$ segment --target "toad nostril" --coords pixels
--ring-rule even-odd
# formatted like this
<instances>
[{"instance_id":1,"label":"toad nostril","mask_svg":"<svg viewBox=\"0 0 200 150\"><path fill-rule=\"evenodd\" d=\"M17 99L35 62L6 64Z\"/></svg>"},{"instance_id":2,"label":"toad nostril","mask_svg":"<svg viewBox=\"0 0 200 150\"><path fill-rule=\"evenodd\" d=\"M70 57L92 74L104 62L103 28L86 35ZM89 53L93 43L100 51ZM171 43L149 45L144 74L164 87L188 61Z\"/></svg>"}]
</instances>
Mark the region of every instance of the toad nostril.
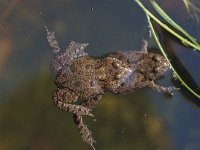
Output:
<instances>
[{"instance_id":1,"label":"toad nostril","mask_svg":"<svg viewBox=\"0 0 200 150\"><path fill-rule=\"evenodd\" d=\"M155 61L157 61L157 62L161 60L160 57L156 56L155 55L152 59Z\"/></svg>"},{"instance_id":2,"label":"toad nostril","mask_svg":"<svg viewBox=\"0 0 200 150\"><path fill-rule=\"evenodd\" d=\"M156 67L158 68L155 68L155 72L160 72L161 68L160 67Z\"/></svg>"},{"instance_id":3,"label":"toad nostril","mask_svg":"<svg viewBox=\"0 0 200 150\"><path fill-rule=\"evenodd\" d=\"M120 68L120 64L119 63L113 62L112 64L116 69Z\"/></svg>"}]
</instances>

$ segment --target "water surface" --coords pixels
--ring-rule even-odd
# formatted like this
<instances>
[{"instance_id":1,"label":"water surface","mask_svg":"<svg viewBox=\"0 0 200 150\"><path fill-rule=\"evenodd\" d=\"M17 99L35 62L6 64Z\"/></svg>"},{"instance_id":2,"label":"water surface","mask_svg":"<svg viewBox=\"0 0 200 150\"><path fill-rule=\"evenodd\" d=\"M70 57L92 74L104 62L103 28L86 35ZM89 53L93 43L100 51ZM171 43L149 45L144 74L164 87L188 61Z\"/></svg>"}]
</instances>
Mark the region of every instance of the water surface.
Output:
<instances>
[{"instance_id":1,"label":"water surface","mask_svg":"<svg viewBox=\"0 0 200 150\"><path fill-rule=\"evenodd\" d=\"M45 25L54 31L61 47L65 48L71 40L82 42L89 42L90 45L86 48L87 52L94 56L99 56L109 52L121 50L140 50L141 42L143 36L147 30L147 23L144 12L131 0L126 1L118 0L99 0L95 1L87 0L80 1L76 0L44 0L26 1L18 0L10 1L0 0L0 110L0 149L5 150L20 150L27 149L40 150L75 149L88 150L89 146L82 141L72 120L72 114L61 111L53 105L51 98L51 93L55 87L54 82L54 76L49 69L49 63L51 59L51 50L46 39ZM94 111L96 122L88 117L84 117L89 127L93 132L93 137L98 141L95 145L98 150L128 150L132 149L149 150L163 149L164 150L176 150L183 149L196 150L200 148L200 113L198 105L192 102L190 96L186 96L183 92L175 92L172 97L160 93L156 93L151 90L145 88L126 95L119 96L108 94L103 97L101 102ZM161 5L180 23L185 21L181 1L175 1L173 6L167 2L162 0ZM157 83L167 86L171 86L175 84L171 81L171 72L169 71L164 78L157 82ZM191 28L191 24L185 25L183 26L198 39L196 34L197 28ZM152 40L149 47L156 46Z\"/></svg>"}]
</instances>

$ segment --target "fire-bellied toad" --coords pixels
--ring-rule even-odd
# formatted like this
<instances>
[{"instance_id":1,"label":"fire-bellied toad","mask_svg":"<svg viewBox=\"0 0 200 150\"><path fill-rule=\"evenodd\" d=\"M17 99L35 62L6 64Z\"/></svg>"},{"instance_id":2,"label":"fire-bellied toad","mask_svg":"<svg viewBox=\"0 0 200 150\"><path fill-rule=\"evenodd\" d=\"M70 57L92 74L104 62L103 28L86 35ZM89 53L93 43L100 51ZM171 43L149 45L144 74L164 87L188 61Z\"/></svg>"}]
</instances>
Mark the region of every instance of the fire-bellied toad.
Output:
<instances>
[{"instance_id":1,"label":"fire-bellied toad","mask_svg":"<svg viewBox=\"0 0 200 150\"><path fill-rule=\"evenodd\" d=\"M164 57L158 54L152 53L148 53L147 50L148 39L150 35L150 31L147 33L142 42L142 46L140 51L119 51L105 55L104 57L98 58L93 57L87 54L84 50L88 44L79 43L72 41L67 48L63 51L60 50L58 43L55 38L54 32L50 32L46 27L47 34L47 38L52 49L54 56L51 63L51 68L56 74L55 85L56 83L57 89L53 93L53 100L57 107L63 110L74 113L73 114L74 121L78 128L83 141L87 142L94 150L95 148L93 144L95 141L92 137L91 131L87 127L83 122L82 115L94 116L91 112L93 108L97 105L103 95L107 92L111 92L115 94L122 94L130 92L143 87L149 87L156 91L170 93L177 88L173 87L165 87L155 84L154 80L158 79L160 76L164 75L169 68L169 64ZM80 104L75 104L78 99L82 100Z\"/></svg>"}]
</instances>

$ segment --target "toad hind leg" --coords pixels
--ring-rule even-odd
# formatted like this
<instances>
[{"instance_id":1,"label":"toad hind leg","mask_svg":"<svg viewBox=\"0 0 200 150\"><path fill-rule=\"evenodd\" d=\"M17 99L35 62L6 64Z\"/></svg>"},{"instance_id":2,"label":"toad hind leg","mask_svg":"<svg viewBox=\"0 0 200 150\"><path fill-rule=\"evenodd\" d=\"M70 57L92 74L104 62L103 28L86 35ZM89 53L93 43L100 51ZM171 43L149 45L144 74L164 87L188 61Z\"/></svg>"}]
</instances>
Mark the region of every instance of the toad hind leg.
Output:
<instances>
[{"instance_id":1,"label":"toad hind leg","mask_svg":"<svg viewBox=\"0 0 200 150\"><path fill-rule=\"evenodd\" d=\"M95 148L93 144L94 143L95 143L97 142L93 139L91 131L87 128L87 125L83 123L83 119L82 116L75 114L73 114L74 123L76 124L82 139L82 140L91 146L93 150L95 150Z\"/></svg>"},{"instance_id":2,"label":"toad hind leg","mask_svg":"<svg viewBox=\"0 0 200 150\"><path fill-rule=\"evenodd\" d=\"M93 139L92 134L92 132L88 129L86 124L83 123L83 121L82 116L80 116L76 114L73 115L74 122L76 125L78 129L81 136L82 140L91 146L93 150L95 150L94 143L95 143L97 142ZM91 109L95 108L96 104L97 105L101 98L101 95L99 95L97 96L92 99L90 99L86 101L81 102L80 106L81 105L83 105L83 106L88 108Z\"/></svg>"},{"instance_id":3,"label":"toad hind leg","mask_svg":"<svg viewBox=\"0 0 200 150\"><path fill-rule=\"evenodd\" d=\"M83 106L79 105L73 104L73 102L76 102L78 98L78 96L74 95L76 94L66 89L58 89L60 88L56 89L53 93L52 97L53 101L57 107L68 112L71 112L78 115L86 115L94 117L93 116L92 112L91 114L91 109L89 109Z\"/></svg>"}]
</instances>

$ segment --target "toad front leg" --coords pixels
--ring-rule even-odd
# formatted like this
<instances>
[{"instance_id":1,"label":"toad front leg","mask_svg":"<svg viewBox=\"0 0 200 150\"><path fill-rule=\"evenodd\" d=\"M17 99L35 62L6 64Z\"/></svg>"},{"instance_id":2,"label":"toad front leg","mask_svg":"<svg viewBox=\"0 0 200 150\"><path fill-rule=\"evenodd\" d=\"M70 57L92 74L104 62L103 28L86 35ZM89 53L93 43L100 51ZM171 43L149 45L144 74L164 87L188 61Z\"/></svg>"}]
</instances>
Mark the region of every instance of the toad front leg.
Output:
<instances>
[{"instance_id":1,"label":"toad front leg","mask_svg":"<svg viewBox=\"0 0 200 150\"><path fill-rule=\"evenodd\" d=\"M159 92L163 92L168 94L173 95L173 91L178 90L180 89L173 86L166 87L156 84L152 81L150 81L148 85L148 87L152 88L154 91Z\"/></svg>"},{"instance_id":2,"label":"toad front leg","mask_svg":"<svg viewBox=\"0 0 200 150\"><path fill-rule=\"evenodd\" d=\"M147 51L148 44L148 40L152 37L151 30L148 30L145 35L143 39L142 40L141 52L145 53L149 53Z\"/></svg>"},{"instance_id":3,"label":"toad front leg","mask_svg":"<svg viewBox=\"0 0 200 150\"><path fill-rule=\"evenodd\" d=\"M52 97L53 101L57 107L58 107L62 110L63 110L74 113L74 114L79 115L85 115L92 116L93 118L93 114L91 114L91 109L85 107L80 105L72 104L77 101L78 97L75 93L67 89L63 89L57 88L53 93Z\"/></svg>"}]
</instances>

